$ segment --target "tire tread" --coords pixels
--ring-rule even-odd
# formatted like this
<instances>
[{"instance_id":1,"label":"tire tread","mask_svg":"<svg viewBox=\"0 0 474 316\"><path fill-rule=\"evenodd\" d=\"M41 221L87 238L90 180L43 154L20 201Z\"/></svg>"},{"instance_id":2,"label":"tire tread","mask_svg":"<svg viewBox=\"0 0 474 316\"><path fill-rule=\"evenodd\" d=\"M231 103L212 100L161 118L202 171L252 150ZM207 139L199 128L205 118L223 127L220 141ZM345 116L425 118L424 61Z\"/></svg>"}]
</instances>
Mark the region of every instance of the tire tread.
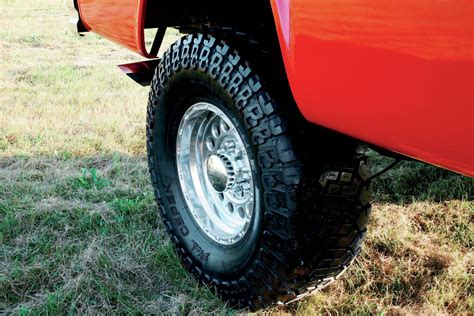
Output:
<instances>
[{"instance_id":1,"label":"tire tread","mask_svg":"<svg viewBox=\"0 0 474 316\"><path fill-rule=\"evenodd\" d=\"M370 206L368 202L367 161L365 157L358 157L337 165L329 165L318 172L305 167L308 162L298 156L293 145L294 137L289 130L286 112L264 89L265 84L252 71L248 63L224 41L207 34L190 34L177 41L164 54L152 82L147 112L147 144L150 175L161 216L178 254L186 268L200 280L216 288L218 292L233 305L255 309L278 303L291 303L327 286L342 274L360 251L361 242L365 235ZM156 161L153 134L160 96L175 73L194 70L207 73L223 88L233 85L228 97L234 99L252 136L251 140L257 149L257 159L260 167L263 190L264 212L261 237L254 258L248 265L244 273L232 279L224 279L203 270L198 262L181 245L178 232L174 230L161 201L166 196L159 191L159 172ZM230 72L220 73L219 69L233 68Z\"/></svg>"}]
</instances>

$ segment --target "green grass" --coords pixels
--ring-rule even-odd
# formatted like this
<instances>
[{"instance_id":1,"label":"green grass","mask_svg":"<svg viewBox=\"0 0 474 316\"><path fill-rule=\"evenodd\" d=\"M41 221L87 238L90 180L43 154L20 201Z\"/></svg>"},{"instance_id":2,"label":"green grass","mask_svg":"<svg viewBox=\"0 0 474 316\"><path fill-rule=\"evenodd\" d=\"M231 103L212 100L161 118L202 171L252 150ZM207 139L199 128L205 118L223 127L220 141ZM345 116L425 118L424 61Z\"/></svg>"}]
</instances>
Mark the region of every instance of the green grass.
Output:
<instances>
[{"instance_id":1,"label":"green grass","mask_svg":"<svg viewBox=\"0 0 474 316\"><path fill-rule=\"evenodd\" d=\"M225 306L206 289L198 286L196 282L185 273L174 253L159 219L153 195L149 186L145 161L129 157L115 158L122 165L118 170L113 159L106 157L94 160L95 166L101 166L99 171L93 167L85 170L80 160L74 159L59 162L43 158L34 162L29 158L16 166L18 172L12 172L12 163L17 163L14 158L5 162L0 174L2 195L0 206L2 240L0 252L3 259L0 286L0 307L17 312L29 310L42 313L53 313L57 310L93 313L113 311L117 313L163 313L184 308L196 312L223 311ZM37 169L42 169L42 177L37 176ZM67 170L77 170L72 177Z\"/></svg>"},{"instance_id":2,"label":"green grass","mask_svg":"<svg viewBox=\"0 0 474 316\"><path fill-rule=\"evenodd\" d=\"M412 161L402 161L393 169L374 180L373 191L375 198L380 201L403 203L409 203L415 200L424 200L440 202L448 200L459 199L474 200L474 180L467 177L463 177L452 172L425 164ZM378 171L389 165L395 159L381 157L373 152L369 152L373 170Z\"/></svg>"},{"instance_id":3,"label":"green grass","mask_svg":"<svg viewBox=\"0 0 474 316\"><path fill-rule=\"evenodd\" d=\"M73 179L72 178L72 183L75 188L84 189L91 189L95 188L100 189L105 187L109 185L110 181L97 175L97 171L95 167L90 169L86 168L82 168L82 175Z\"/></svg>"},{"instance_id":4,"label":"green grass","mask_svg":"<svg viewBox=\"0 0 474 316\"><path fill-rule=\"evenodd\" d=\"M117 70L115 65L139 59L135 55L92 34L82 38L76 37L66 31L67 13L59 0L0 1L0 181L0 312L24 315L49 314L200 314L204 313L227 314L234 313L208 289L198 284L180 265L160 220L149 180L145 155L145 118L147 90L133 83ZM450 313L474 310L474 255L474 223L473 180L445 171L413 162L405 162L374 182L375 201L366 244L360 256L345 276L322 292L289 307L269 309L265 313L337 314L356 313ZM390 161L373 156L374 169L379 170ZM176 35L167 37L168 44Z\"/></svg>"}]
</instances>

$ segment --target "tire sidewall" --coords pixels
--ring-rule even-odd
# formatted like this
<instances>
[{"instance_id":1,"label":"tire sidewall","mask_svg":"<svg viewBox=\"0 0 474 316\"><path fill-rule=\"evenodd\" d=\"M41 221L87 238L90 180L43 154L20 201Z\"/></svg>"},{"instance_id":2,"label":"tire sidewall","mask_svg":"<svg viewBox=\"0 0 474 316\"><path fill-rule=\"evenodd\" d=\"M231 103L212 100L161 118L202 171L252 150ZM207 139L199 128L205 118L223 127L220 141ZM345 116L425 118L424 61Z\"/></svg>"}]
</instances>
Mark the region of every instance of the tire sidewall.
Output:
<instances>
[{"instance_id":1,"label":"tire sidewall","mask_svg":"<svg viewBox=\"0 0 474 316\"><path fill-rule=\"evenodd\" d=\"M261 228L262 214L262 193L256 157L256 151L250 140L250 131L245 128L243 116L236 108L232 99L224 88L206 74L195 70L185 70L175 74L168 80L162 93L158 98L157 111L154 124L154 147L151 153L156 163L155 167L160 192L165 195L162 199L163 207L171 229L178 240L178 254L184 257L182 262L191 264L190 259L201 267L207 275L216 274L220 277L227 275L238 275L250 260L258 243ZM185 112L194 104L200 102L209 102L224 112L236 127L247 150L255 184L255 207L250 226L244 237L234 245L222 245L209 238L201 229L192 215L188 207L182 192L178 175L176 157L176 143L178 127Z\"/></svg>"}]
</instances>

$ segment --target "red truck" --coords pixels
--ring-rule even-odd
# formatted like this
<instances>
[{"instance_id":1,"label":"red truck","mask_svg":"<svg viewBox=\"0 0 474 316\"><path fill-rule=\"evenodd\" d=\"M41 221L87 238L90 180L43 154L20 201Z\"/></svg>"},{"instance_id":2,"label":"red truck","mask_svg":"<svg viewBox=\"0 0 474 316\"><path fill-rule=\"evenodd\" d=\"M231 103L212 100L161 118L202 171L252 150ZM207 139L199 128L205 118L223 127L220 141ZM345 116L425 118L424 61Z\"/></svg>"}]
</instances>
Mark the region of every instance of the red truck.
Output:
<instances>
[{"instance_id":1,"label":"red truck","mask_svg":"<svg viewBox=\"0 0 474 316\"><path fill-rule=\"evenodd\" d=\"M474 177L474 23L474 2L470 0L346 0L190 1L102 0L68 0L74 16L71 21L78 32L95 32L149 59L119 67L141 85L151 85L146 125L149 168L159 210L183 265L201 281L216 289L220 296L234 306L256 309L278 303L290 303L324 287L343 273L360 250L370 212L369 177L366 158L357 153L357 146L363 142L383 154L399 159L408 157ZM157 59L157 54L168 26L186 34ZM145 28L158 28L151 50L146 49L144 35Z\"/></svg>"}]
</instances>

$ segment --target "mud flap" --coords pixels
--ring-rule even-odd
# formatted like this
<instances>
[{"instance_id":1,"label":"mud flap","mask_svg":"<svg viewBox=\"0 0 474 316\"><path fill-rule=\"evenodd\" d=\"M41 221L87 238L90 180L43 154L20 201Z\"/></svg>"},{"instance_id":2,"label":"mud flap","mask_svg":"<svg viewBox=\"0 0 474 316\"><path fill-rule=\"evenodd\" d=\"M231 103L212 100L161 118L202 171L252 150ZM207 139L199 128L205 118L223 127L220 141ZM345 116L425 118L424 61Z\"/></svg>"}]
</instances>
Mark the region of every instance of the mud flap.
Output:
<instances>
[{"instance_id":1,"label":"mud flap","mask_svg":"<svg viewBox=\"0 0 474 316\"><path fill-rule=\"evenodd\" d=\"M155 70L159 63L159 59L153 59L151 60L143 61L134 63L118 65L118 66L126 75L139 84L143 86L149 86L153 77Z\"/></svg>"}]
</instances>

